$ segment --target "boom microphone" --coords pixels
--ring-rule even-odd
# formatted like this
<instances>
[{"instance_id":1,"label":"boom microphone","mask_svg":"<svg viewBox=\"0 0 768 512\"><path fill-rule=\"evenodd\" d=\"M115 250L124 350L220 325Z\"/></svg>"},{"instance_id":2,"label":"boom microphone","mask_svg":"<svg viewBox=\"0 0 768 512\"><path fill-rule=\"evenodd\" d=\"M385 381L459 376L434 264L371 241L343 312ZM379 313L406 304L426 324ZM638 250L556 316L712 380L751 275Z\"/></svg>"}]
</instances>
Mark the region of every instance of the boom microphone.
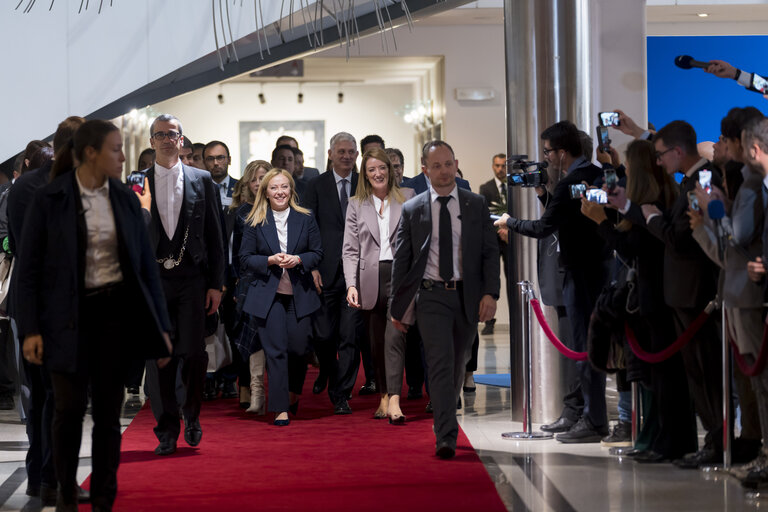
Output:
<instances>
[{"instance_id":1,"label":"boom microphone","mask_svg":"<svg viewBox=\"0 0 768 512\"><path fill-rule=\"evenodd\" d=\"M695 60L691 56L687 55L683 55L675 57L674 61L675 65L683 69L687 69L698 68L705 69L709 67L709 63Z\"/></svg>"}]
</instances>

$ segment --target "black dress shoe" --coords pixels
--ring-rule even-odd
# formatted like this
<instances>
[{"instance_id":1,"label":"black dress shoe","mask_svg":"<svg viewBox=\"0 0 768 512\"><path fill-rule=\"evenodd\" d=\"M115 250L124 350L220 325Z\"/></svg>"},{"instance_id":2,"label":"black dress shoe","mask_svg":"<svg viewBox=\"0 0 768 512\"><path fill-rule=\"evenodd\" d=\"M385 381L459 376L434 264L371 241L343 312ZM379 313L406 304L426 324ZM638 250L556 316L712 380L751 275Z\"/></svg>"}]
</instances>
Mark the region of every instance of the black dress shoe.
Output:
<instances>
[{"instance_id":1,"label":"black dress shoe","mask_svg":"<svg viewBox=\"0 0 768 512\"><path fill-rule=\"evenodd\" d=\"M224 382L222 389L222 398L227 399L236 398L240 396L237 390L236 385L234 381L230 382Z\"/></svg>"},{"instance_id":2,"label":"black dress shoe","mask_svg":"<svg viewBox=\"0 0 768 512\"><path fill-rule=\"evenodd\" d=\"M313 388L313 394L319 394L324 391L328 383L328 379L321 371L314 383Z\"/></svg>"},{"instance_id":3,"label":"black dress shoe","mask_svg":"<svg viewBox=\"0 0 768 512\"><path fill-rule=\"evenodd\" d=\"M445 442L438 443L436 447L436 456L442 459L449 459L455 456L455 447L451 443L444 441Z\"/></svg>"},{"instance_id":4,"label":"black dress shoe","mask_svg":"<svg viewBox=\"0 0 768 512\"><path fill-rule=\"evenodd\" d=\"M581 417L567 432L559 434L555 437L557 441L568 444L577 443L593 443L600 442L602 438L607 436L608 432L607 426L598 427L594 427L586 417Z\"/></svg>"},{"instance_id":5,"label":"black dress shoe","mask_svg":"<svg viewBox=\"0 0 768 512\"><path fill-rule=\"evenodd\" d=\"M184 436L185 440L189 446L194 447L198 446L201 440L202 436L202 430L198 419L185 422L185 429Z\"/></svg>"},{"instance_id":6,"label":"black dress shoe","mask_svg":"<svg viewBox=\"0 0 768 512\"><path fill-rule=\"evenodd\" d=\"M337 403L334 408L334 414L339 415L347 415L352 413L352 411L347 400L343 399Z\"/></svg>"},{"instance_id":7,"label":"black dress shoe","mask_svg":"<svg viewBox=\"0 0 768 512\"><path fill-rule=\"evenodd\" d=\"M407 399L410 400L415 399L419 399L423 398L423 394L421 388L411 387L410 386L407 395Z\"/></svg>"},{"instance_id":8,"label":"black dress shoe","mask_svg":"<svg viewBox=\"0 0 768 512\"><path fill-rule=\"evenodd\" d=\"M666 462L668 459L665 455L655 452L651 450L647 450L632 457L632 460L636 461L639 463L647 463L649 464Z\"/></svg>"},{"instance_id":9,"label":"black dress shoe","mask_svg":"<svg viewBox=\"0 0 768 512\"><path fill-rule=\"evenodd\" d=\"M206 378L204 385L203 399L207 401L215 400L218 394L218 390L214 379L210 378Z\"/></svg>"},{"instance_id":10,"label":"black dress shoe","mask_svg":"<svg viewBox=\"0 0 768 512\"><path fill-rule=\"evenodd\" d=\"M290 425L290 418L285 418L287 419L275 419L273 423L276 426L286 426Z\"/></svg>"},{"instance_id":11,"label":"black dress shoe","mask_svg":"<svg viewBox=\"0 0 768 512\"><path fill-rule=\"evenodd\" d=\"M545 432L555 433L566 432L571 429L576 422L568 418L562 416L555 421L551 423L542 425L541 430Z\"/></svg>"},{"instance_id":12,"label":"black dress shoe","mask_svg":"<svg viewBox=\"0 0 768 512\"><path fill-rule=\"evenodd\" d=\"M155 448L154 453L159 456L164 456L172 454L176 451L176 440L172 441L161 441L159 445Z\"/></svg>"},{"instance_id":13,"label":"black dress shoe","mask_svg":"<svg viewBox=\"0 0 768 512\"><path fill-rule=\"evenodd\" d=\"M718 464L722 462L722 453L712 448L706 446L697 452L686 455L679 459L673 461L673 464L678 467L684 469L696 469L703 466Z\"/></svg>"},{"instance_id":14,"label":"black dress shoe","mask_svg":"<svg viewBox=\"0 0 768 512\"><path fill-rule=\"evenodd\" d=\"M370 380L361 387L359 391L359 395L363 396L368 395L372 395L377 393L377 389L376 384L374 380Z\"/></svg>"},{"instance_id":15,"label":"black dress shoe","mask_svg":"<svg viewBox=\"0 0 768 512\"><path fill-rule=\"evenodd\" d=\"M431 400L429 400L425 408L425 413L429 414L433 414L433 408Z\"/></svg>"},{"instance_id":16,"label":"black dress shoe","mask_svg":"<svg viewBox=\"0 0 768 512\"><path fill-rule=\"evenodd\" d=\"M79 486L77 486L77 492L78 502L81 503L89 503L91 500L90 491L86 490Z\"/></svg>"}]
</instances>

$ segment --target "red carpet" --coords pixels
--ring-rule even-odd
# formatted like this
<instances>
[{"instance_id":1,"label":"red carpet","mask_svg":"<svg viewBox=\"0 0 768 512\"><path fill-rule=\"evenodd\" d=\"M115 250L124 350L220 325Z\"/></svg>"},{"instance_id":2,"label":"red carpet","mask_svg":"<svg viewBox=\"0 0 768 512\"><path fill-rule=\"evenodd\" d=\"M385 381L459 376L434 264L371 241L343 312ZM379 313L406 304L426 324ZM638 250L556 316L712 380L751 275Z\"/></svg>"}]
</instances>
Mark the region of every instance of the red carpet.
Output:
<instances>
[{"instance_id":1,"label":"red carpet","mask_svg":"<svg viewBox=\"0 0 768 512\"><path fill-rule=\"evenodd\" d=\"M286 427L273 427L271 414L256 418L241 411L234 400L218 400L204 403L201 416L203 439L197 448L188 447L181 436L176 454L161 458L153 454L157 441L152 431L154 419L147 405L140 411L123 436L118 496L115 505L115 511L235 511L239 510L396 511L422 510L461 511L471 510L492 511L505 509L485 469L462 431L459 436L457 454L454 460L442 461L434 456L434 436L431 430L432 416L423 412L427 400L403 401L403 409L409 420L405 426L392 426L385 420L372 419L379 397L358 397L356 391L350 404L354 412L348 416L334 416L326 393L313 396L311 389L317 370L308 374L297 417Z\"/></svg>"}]
</instances>

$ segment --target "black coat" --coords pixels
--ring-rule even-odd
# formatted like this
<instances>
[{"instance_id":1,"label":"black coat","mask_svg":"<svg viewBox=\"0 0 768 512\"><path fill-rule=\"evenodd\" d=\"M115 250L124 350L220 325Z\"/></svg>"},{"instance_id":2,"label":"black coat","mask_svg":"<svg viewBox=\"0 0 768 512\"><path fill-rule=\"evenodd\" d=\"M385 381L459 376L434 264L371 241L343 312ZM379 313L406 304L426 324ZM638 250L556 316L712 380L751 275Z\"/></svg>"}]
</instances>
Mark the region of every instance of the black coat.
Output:
<instances>
[{"instance_id":1,"label":"black coat","mask_svg":"<svg viewBox=\"0 0 768 512\"><path fill-rule=\"evenodd\" d=\"M83 213L78 211L79 193L74 172L68 172L37 191L25 220L23 236L19 248L17 295L19 308L16 316L20 340L28 335L41 334L44 345L44 363L50 371L75 372L82 347L80 336L80 305L84 290L84 269L86 227ZM131 304L130 310L114 312L120 315L130 315L132 332L126 334L135 342L133 355L147 359L169 356L162 335L171 328L154 253L151 249L140 205L134 194L118 180L109 179L109 196L116 224L121 270Z\"/></svg>"}]
</instances>

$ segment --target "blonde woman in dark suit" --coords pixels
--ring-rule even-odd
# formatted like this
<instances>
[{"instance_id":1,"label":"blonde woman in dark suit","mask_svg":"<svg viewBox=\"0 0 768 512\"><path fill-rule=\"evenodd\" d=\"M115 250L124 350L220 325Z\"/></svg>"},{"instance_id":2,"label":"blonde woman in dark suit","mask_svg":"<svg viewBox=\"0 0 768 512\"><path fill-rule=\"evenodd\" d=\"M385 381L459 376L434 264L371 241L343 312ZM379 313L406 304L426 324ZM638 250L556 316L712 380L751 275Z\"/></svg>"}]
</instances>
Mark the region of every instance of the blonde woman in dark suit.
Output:
<instances>
[{"instance_id":1,"label":"blonde woman in dark suit","mask_svg":"<svg viewBox=\"0 0 768 512\"><path fill-rule=\"evenodd\" d=\"M363 154L361 177L358 181L356 193L349 203L347 210L342 256L344 273L347 289L347 301L351 307L363 309L369 330L374 369L382 398L373 418L380 419L389 417L391 424L403 424L405 420L399 405L399 398L403 375L405 341L404 334L400 332L388 321L388 300L391 289L391 266L395 246L397 229L403 202L415 195L412 189L402 189L397 185L390 161L385 151L375 148Z\"/></svg>"}]
</instances>

